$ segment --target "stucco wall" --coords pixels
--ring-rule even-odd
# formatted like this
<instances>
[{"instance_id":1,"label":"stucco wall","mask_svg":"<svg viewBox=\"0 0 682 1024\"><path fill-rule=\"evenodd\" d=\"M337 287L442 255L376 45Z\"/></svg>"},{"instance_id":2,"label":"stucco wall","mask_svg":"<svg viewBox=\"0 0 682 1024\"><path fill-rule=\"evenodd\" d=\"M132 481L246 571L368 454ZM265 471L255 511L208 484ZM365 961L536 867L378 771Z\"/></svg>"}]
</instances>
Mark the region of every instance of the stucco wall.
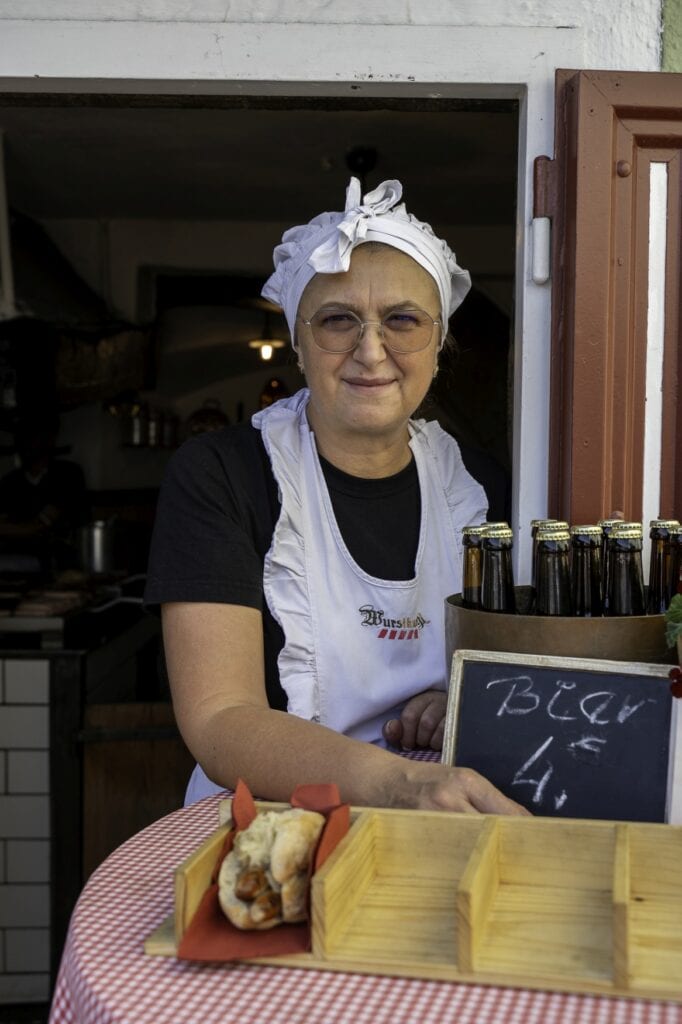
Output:
<instances>
[{"instance_id":1,"label":"stucco wall","mask_svg":"<svg viewBox=\"0 0 682 1024\"><path fill-rule=\"evenodd\" d=\"M377 81L451 80L467 81L479 69L473 80L490 80L487 57L495 57L496 74L508 80L504 69L512 65L517 47L509 46L509 30L522 30L525 40L533 33L540 44L532 59L542 60L542 32L580 33L583 51L571 66L652 70L660 67L660 0L516 0L385 0L368 3L362 0L122 0L115 4L102 0L0 0L0 19L5 21L0 41L0 75L17 75L110 77L125 74L145 79L150 77L218 79L232 78L337 80L349 77ZM313 27L335 25L334 35L319 39ZM441 71L438 52L450 51L453 60ZM477 29L495 30L480 38Z\"/></svg>"}]
</instances>

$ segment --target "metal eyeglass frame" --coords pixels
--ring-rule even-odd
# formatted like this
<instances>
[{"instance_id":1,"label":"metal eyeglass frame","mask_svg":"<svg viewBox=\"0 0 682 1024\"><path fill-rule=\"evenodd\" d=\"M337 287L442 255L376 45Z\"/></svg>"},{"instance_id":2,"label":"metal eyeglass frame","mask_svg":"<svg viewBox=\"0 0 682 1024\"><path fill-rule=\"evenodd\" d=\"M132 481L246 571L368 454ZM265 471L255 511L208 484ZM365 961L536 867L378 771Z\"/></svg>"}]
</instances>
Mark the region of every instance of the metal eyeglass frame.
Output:
<instances>
[{"instance_id":1,"label":"metal eyeglass frame","mask_svg":"<svg viewBox=\"0 0 682 1024\"><path fill-rule=\"evenodd\" d=\"M323 347L316 341L312 322L318 314L328 307L321 307L307 320L300 316L296 317L305 325L311 327L312 340L316 347L327 354L346 354L354 350L361 342L365 327L369 325L377 326L379 330L379 335L385 348L399 355L409 355L424 351L431 343L433 336L433 328L428 342L422 347L408 351L396 349L386 341L384 330L384 320L396 313L418 312L424 314L432 323L434 327L438 324L442 333L443 325L441 319L434 319L424 310L420 307L414 307L394 309L389 312L383 320L377 321L362 321L352 310L341 307L329 307L329 312L336 310L340 313L348 314L357 321L360 331L354 344L347 348L330 350Z\"/></svg>"}]
</instances>

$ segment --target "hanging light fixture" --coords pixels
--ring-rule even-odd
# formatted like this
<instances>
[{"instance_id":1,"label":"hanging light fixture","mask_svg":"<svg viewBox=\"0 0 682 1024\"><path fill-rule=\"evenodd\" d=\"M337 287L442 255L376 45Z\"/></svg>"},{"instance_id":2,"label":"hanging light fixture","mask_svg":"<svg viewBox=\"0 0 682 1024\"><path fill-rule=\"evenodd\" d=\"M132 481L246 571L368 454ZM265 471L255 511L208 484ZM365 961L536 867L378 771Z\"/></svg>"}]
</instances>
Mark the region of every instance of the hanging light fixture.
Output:
<instances>
[{"instance_id":1,"label":"hanging light fixture","mask_svg":"<svg viewBox=\"0 0 682 1024\"><path fill-rule=\"evenodd\" d=\"M272 358L275 349L279 349L285 347L285 342L280 339L273 338L270 325L270 313L266 310L264 316L264 327L260 338L254 339L248 342L249 347L260 351L261 360L268 361Z\"/></svg>"}]
</instances>

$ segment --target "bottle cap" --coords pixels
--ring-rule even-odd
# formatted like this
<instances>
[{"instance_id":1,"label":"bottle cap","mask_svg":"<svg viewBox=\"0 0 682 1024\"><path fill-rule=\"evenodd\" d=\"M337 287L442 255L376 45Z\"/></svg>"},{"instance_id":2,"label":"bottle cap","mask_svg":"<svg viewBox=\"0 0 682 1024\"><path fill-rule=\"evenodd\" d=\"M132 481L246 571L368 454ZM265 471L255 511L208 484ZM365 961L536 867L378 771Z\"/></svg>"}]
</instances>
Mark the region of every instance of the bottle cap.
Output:
<instances>
[{"instance_id":1,"label":"bottle cap","mask_svg":"<svg viewBox=\"0 0 682 1024\"><path fill-rule=\"evenodd\" d=\"M591 537L602 537L602 529L599 525L593 524L573 525L570 528L570 532L571 536L580 535Z\"/></svg>"},{"instance_id":2,"label":"bottle cap","mask_svg":"<svg viewBox=\"0 0 682 1024\"><path fill-rule=\"evenodd\" d=\"M541 527L538 531L536 538L539 543L544 540L553 541L568 541L570 537L569 529L565 526L561 525Z\"/></svg>"},{"instance_id":3,"label":"bottle cap","mask_svg":"<svg viewBox=\"0 0 682 1024\"><path fill-rule=\"evenodd\" d=\"M532 529L533 528L556 523L558 521L554 519L532 519L530 523Z\"/></svg>"},{"instance_id":4,"label":"bottle cap","mask_svg":"<svg viewBox=\"0 0 682 1024\"><path fill-rule=\"evenodd\" d=\"M650 529L659 529L670 530L680 525L679 521L674 519L652 519L649 524Z\"/></svg>"},{"instance_id":5,"label":"bottle cap","mask_svg":"<svg viewBox=\"0 0 682 1024\"><path fill-rule=\"evenodd\" d=\"M508 523L505 521L499 521L495 522L487 522L482 525L486 531L493 528L510 528Z\"/></svg>"},{"instance_id":6,"label":"bottle cap","mask_svg":"<svg viewBox=\"0 0 682 1024\"><path fill-rule=\"evenodd\" d=\"M483 535L483 540L490 539L499 539L512 540L513 536L513 531L509 526L501 524L490 524L484 531Z\"/></svg>"},{"instance_id":7,"label":"bottle cap","mask_svg":"<svg viewBox=\"0 0 682 1024\"><path fill-rule=\"evenodd\" d=\"M462 534L466 536L468 535L479 536L483 533L487 526L487 524L476 524L478 525L471 524L466 526L462 528Z\"/></svg>"},{"instance_id":8,"label":"bottle cap","mask_svg":"<svg viewBox=\"0 0 682 1024\"><path fill-rule=\"evenodd\" d=\"M598 520L598 525L603 528L610 529L617 525L622 524L623 520L619 518L606 518Z\"/></svg>"},{"instance_id":9,"label":"bottle cap","mask_svg":"<svg viewBox=\"0 0 682 1024\"><path fill-rule=\"evenodd\" d=\"M641 523L631 522L633 523L623 523L619 526L614 528L611 537L615 539L642 539L643 533Z\"/></svg>"}]
</instances>

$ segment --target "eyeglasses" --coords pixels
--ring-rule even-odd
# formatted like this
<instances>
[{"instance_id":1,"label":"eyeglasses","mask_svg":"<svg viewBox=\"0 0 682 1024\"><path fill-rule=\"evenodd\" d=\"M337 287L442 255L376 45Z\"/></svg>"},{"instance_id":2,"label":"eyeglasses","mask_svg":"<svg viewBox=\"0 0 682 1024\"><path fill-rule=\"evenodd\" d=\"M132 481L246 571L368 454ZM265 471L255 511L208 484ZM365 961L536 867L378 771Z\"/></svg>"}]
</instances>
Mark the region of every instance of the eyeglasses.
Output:
<instances>
[{"instance_id":1,"label":"eyeglasses","mask_svg":"<svg viewBox=\"0 0 682 1024\"><path fill-rule=\"evenodd\" d=\"M433 337L435 326L441 326L441 321L435 320L421 308L397 309L390 312L379 321L363 321L351 310L333 307L324 307L316 312L308 321L300 317L302 323L311 328L313 340L317 347L326 352L340 354L351 351L360 343L365 327L369 325L377 326L383 343L390 351L401 354L416 353L428 347Z\"/></svg>"}]
</instances>

